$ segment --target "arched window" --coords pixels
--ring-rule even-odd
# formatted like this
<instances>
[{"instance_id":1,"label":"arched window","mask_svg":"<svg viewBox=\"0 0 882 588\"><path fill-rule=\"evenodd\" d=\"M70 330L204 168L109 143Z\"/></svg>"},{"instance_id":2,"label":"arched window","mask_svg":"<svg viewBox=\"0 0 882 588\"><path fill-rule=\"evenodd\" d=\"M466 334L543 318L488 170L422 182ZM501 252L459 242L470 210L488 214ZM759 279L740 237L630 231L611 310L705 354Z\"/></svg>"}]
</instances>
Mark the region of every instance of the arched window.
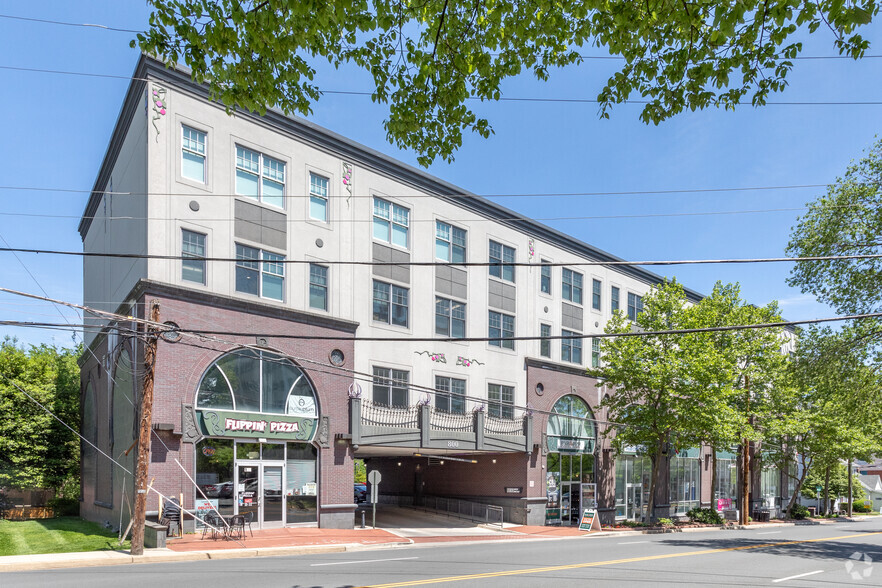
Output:
<instances>
[{"instance_id":1,"label":"arched window","mask_svg":"<svg viewBox=\"0 0 882 588\"><path fill-rule=\"evenodd\" d=\"M596 425L594 421L594 415L584 400L577 396L568 395L560 398L555 404L552 410L554 414L550 415L547 427L547 435L549 442L549 450L553 451L565 447L570 450L580 450L587 453L593 452L596 435ZM561 440L565 440L562 445Z\"/></svg>"},{"instance_id":2,"label":"arched window","mask_svg":"<svg viewBox=\"0 0 882 588\"><path fill-rule=\"evenodd\" d=\"M222 356L211 365L201 380L196 397L196 408L208 408L290 415L307 418L317 418L318 413L315 393L309 380L300 368L284 357L269 352L241 349Z\"/></svg>"}]
</instances>

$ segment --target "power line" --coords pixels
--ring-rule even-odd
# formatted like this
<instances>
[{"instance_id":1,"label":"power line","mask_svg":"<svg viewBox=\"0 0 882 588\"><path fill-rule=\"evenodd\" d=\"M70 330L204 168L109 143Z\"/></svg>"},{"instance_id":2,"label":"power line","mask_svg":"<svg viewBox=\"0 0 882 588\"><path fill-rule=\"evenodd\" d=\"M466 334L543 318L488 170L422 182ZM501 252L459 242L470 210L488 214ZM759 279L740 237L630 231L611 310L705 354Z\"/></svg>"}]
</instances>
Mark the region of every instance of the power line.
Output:
<instances>
[{"instance_id":1,"label":"power line","mask_svg":"<svg viewBox=\"0 0 882 588\"><path fill-rule=\"evenodd\" d=\"M576 197L653 195L742 192L757 191L769 191L816 188L825 188L830 184L795 184L793 185L708 188L696 188L649 190L564 192L506 193L493 193L479 194L459 193L455 194L397 193L393 197L412 198L436 198L441 197L469 199L528 197L532 198L541 197ZM204 193L196 194L192 192L140 192L104 191L99 193L103 195L138 196L159 196L208 197L247 198L247 196L231 193ZM54 188L2 185L0 190L55 192L91 194L96 191L89 189ZM377 197L373 194L347 194L345 198L366 199ZM307 198L310 194L288 194L288 198Z\"/></svg>"},{"instance_id":2,"label":"power line","mask_svg":"<svg viewBox=\"0 0 882 588\"><path fill-rule=\"evenodd\" d=\"M90 28L116 32L139 33L145 32L141 30L120 28L101 24L83 23L77 23L46 19L0 14L0 18L31 22L64 26Z\"/></svg>"},{"instance_id":3,"label":"power line","mask_svg":"<svg viewBox=\"0 0 882 588\"><path fill-rule=\"evenodd\" d=\"M15 71L100 78L118 79L149 82L151 79L120 75L47 69L0 65L0 69ZM764 105L771 106L875 106L882 105L882 101L821 101L815 102L799 101L766 101ZM602 103L598 99L576 98L547 98L525 97L499 97L496 102L556 103L595 104ZM331 90L325 89L318 91L322 94L373 97L376 93L367 91L357 91ZM632 100L628 99L619 104L649 104L653 101L638 99ZM465 100L487 102L479 97L469 96ZM751 104L741 103L735 103L739 106L752 106Z\"/></svg>"},{"instance_id":4,"label":"power line","mask_svg":"<svg viewBox=\"0 0 882 588\"><path fill-rule=\"evenodd\" d=\"M716 264L786 263L825 261L866 260L882 258L882 254L859 254L853 255L760 258L697 259L693 260L594 261L580 260L561 262L473 262L452 263L442 261L420 262L346 261L338 260L319 261L315 260L291 259L272 260L272 264L301 265L315 264L333 266L373 266L409 267L553 267L594 266L662 266ZM0 252L27 253L96 258L144 259L165 260L187 260L221 262L261 262L267 260L224 257L202 257L175 255L85 252L21 248L0 247Z\"/></svg>"}]
</instances>

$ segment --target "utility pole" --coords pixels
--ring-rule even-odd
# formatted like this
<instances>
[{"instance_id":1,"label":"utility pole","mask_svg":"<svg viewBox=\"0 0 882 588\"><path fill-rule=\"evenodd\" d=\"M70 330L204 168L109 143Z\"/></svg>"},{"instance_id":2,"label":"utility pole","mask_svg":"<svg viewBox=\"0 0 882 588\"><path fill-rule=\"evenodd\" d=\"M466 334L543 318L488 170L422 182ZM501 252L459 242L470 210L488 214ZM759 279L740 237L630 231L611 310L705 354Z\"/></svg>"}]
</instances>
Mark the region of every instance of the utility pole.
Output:
<instances>
[{"instance_id":1,"label":"utility pole","mask_svg":"<svg viewBox=\"0 0 882 588\"><path fill-rule=\"evenodd\" d=\"M852 466L852 459L849 459L847 465L848 487L848 501L847 516L852 518L853 512L853 489Z\"/></svg>"},{"instance_id":2,"label":"utility pole","mask_svg":"<svg viewBox=\"0 0 882 588\"><path fill-rule=\"evenodd\" d=\"M139 413L140 417L135 476L135 493L131 547L131 555L143 555L144 547L144 531L146 516L147 482L150 448L150 438L152 423L153 393L154 383L154 371L158 339L158 328L153 325L147 325L144 357L144 367L145 371ZM152 300L149 320L158 325L160 318L160 306L158 300Z\"/></svg>"},{"instance_id":3,"label":"utility pole","mask_svg":"<svg viewBox=\"0 0 882 588\"><path fill-rule=\"evenodd\" d=\"M749 516L749 505L750 469L750 460L749 456L750 450L750 445L749 438L745 436L743 443L742 456L742 478L740 520L740 525L747 525ZM745 375L746 407L749 414L750 408L749 376Z\"/></svg>"}]
</instances>

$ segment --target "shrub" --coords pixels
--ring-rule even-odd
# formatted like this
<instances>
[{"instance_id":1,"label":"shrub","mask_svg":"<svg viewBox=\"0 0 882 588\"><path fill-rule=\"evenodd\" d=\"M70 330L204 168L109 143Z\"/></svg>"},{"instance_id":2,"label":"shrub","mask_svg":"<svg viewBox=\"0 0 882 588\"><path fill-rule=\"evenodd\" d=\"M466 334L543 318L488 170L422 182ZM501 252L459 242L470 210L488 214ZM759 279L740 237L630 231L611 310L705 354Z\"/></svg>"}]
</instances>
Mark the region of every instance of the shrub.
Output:
<instances>
[{"instance_id":1,"label":"shrub","mask_svg":"<svg viewBox=\"0 0 882 588\"><path fill-rule=\"evenodd\" d=\"M801 504L795 504L790 511L790 515L793 519L798 520L802 520L806 519L810 515L809 511L807 507Z\"/></svg>"},{"instance_id":2,"label":"shrub","mask_svg":"<svg viewBox=\"0 0 882 588\"><path fill-rule=\"evenodd\" d=\"M47 501L47 506L52 509L55 517L72 516L79 516L79 500L75 498L54 498Z\"/></svg>"},{"instance_id":3,"label":"shrub","mask_svg":"<svg viewBox=\"0 0 882 588\"><path fill-rule=\"evenodd\" d=\"M869 501L862 501L854 503L852 508L853 512L868 513L872 511Z\"/></svg>"},{"instance_id":4,"label":"shrub","mask_svg":"<svg viewBox=\"0 0 882 588\"><path fill-rule=\"evenodd\" d=\"M705 524L718 525L723 523L722 516L716 511L710 508L702 508L696 507L687 512L686 514L690 521Z\"/></svg>"},{"instance_id":5,"label":"shrub","mask_svg":"<svg viewBox=\"0 0 882 588\"><path fill-rule=\"evenodd\" d=\"M672 519L668 518L659 518L657 523L661 526L665 527L669 527L674 526L674 523Z\"/></svg>"}]
</instances>

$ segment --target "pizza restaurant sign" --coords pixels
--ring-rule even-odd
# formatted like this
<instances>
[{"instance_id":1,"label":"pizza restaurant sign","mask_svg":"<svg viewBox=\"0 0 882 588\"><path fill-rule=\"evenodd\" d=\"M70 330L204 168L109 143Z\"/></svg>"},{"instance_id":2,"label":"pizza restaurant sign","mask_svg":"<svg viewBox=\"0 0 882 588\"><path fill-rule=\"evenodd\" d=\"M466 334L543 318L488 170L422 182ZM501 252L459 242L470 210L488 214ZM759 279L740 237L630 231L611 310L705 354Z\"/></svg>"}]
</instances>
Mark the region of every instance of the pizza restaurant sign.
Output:
<instances>
[{"instance_id":1,"label":"pizza restaurant sign","mask_svg":"<svg viewBox=\"0 0 882 588\"><path fill-rule=\"evenodd\" d=\"M316 428L316 419L284 415L273 415L216 410L196 409L196 422L203 435L210 436L243 437L255 437L306 441L311 440Z\"/></svg>"}]
</instances>

